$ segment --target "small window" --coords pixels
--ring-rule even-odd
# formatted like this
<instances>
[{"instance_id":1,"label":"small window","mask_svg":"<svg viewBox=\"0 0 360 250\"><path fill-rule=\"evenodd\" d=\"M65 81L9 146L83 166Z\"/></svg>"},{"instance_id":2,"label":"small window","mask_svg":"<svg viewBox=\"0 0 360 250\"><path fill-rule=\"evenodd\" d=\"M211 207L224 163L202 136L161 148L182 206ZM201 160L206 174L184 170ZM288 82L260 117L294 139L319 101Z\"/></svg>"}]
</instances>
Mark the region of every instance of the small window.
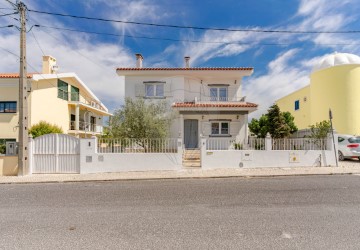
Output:
<instances>
[{"instance_id":1,"label":"small window","mask_svg":"<svg viewBox=\"0 0 360 250\"><path fill-rule=\"evenodd\" d=\"M210 90L210 100L213 101L228 101L228 91L227 87L211 87Z\"/></svg>"},{"instance_id":2,"label":"small window","mask_svg":"<svg viewBox=\"0 0 360 250\"><path fill-rule=\"evenodd\" d=\"M164 97L164 82L145 82L145 93L146 97L151 98L159 98Z\"/></svg>"},{"instance_id":3,"label":"small window","mask_svg":"<svg viewBox=\"0 0 360 250\"><path fill-rule=\"evenodd\" d=\"M338 142L341 142L345 140L344 138L340 137L338 137Z\"/></svg>"},{"instance_id":4,"label":"small window","mask_svg":"<svg viewBox=\"0 0 360 250\"><path fill-rule=\"evenodd\" d=\"M295 103L295 111L300 109L300 104L299 100L296 100Z\"/></svg>"},{"instance_id":5,"label":"small window","mask_svg":"<svg viewBox=\"0 0 360 250\"><path fill-rule=\"evenodd\" d=\"M16 113L17 111L17 102L13 101L7 101L5 102L0 102L0 113Z\"/></svg>"},{"instance_id":6,"label":"small window","mask_svg":"<svg viewBox=\"0 0 360 250\"><path fill-rule=\"evenodd\" d=\"M212 122L211 125L211 135L229 135L229 122Z\"/></svg>"},{"instance_id":7,"label":"small window","mask_svg":"<svg viewBox=\"0 0 360 250\"><path fill-rule=\"evenodd\" d=\"M79 101L79 88L72 86L71 87L71 101Z\"/></svg>"},{"instance_id":8,"label":"small window","mask_svg":"<svg viewBox=\"0 0 360 250\"><path fill-rule=\"evenodd\" d=\"M68 84L65 82L59 79L58 80L58 98L65 100L68 100Z\"/></svg>"}]
</instances>

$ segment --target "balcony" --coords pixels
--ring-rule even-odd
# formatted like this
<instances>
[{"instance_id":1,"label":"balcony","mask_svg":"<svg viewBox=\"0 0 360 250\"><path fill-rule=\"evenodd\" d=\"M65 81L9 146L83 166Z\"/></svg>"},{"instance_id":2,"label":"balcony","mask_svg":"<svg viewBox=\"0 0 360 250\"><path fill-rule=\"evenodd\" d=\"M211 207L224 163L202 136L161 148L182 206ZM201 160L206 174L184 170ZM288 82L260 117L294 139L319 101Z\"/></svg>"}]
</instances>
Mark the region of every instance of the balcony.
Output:
<instances>
[{"instance_id":1,"label":"balcony","mask_svg":"<svg viewBox=\"0 0 360 250\"><path fill-rule=\"evenodd\" d=\"M108 116L111 115L103 106L100 102L90 97L82 95L81 96L79 92L70 92L65 90L59 89L58 90L58 98L69 101L69 105L76 105L78 104L83 107L87 109L102 115Z\"/></svg>"},{"instance_id":2,"label":"balcony","mask_svg":"<svg viewBox=\"0 0 360 250\"><path fill-rule=\"evenodd\" d=\"M102 134L103 130L103 126L87 122L81 121L79 121L79 130L76 130L76 123L75 121L71 121L70 123L69 130L72 132L86 133L93 134Z\"/></svg>"}]
</instances>

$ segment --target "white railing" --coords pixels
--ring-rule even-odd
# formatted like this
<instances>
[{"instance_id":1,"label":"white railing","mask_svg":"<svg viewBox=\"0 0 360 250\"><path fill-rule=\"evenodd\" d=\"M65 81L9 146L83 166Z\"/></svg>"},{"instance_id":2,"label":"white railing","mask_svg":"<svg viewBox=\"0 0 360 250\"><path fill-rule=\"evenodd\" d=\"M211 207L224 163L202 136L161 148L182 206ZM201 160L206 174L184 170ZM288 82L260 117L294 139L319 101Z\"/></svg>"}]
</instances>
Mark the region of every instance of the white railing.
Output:
<instances>
[{"instance_id":1,"label":"white railing","mask_svg":"<svg viewBox=\"0 0 360 250\"><path fill-rule=\"evenodd\" d=\"M157 139L116 139L110 138L112 139L107 139L99 138L98 141L98 153L177 153L177 138Z\"/></svg>"},{"instance_id":2,"label":"white railing","mask_svg":"<svg viewBox=\"0 0 360 250\"><path fill-rule=\"evenodd\" d=\"M272 150L327 150L327 139L323 139L303 138L292 139L290 138L286 138L284 139L272 139Z\"/></svg>"},{"instance_id":3,"label":"white railing","mask_svg":"<svg viewBox=\"0 0 360 250\"><path fill-rule=\"evenodd\" d=\"M263 138L249 138L248 142L239 142L232 138L210 138L206 140L206 150L259 150L265 150L265 139Z\"/></svg>"},{"instance_id":4,"label":"white railing","mask_svg":"<svg viewBox=\"0 0 360 250\"><path fill-rule=\"evenodd\" d=\"M79 122L79 131L92 132L98 133L102 133L103 131L103 126L91 123L80 121ZM71 121L70 123L69 130L76 130L76 125L75 127L76 122L75 121Z\"/></svg>"},{"instance_id":5,"label":"white railing","mask_svg":"<svg viewBox=\"0 0 360 250\"><path fill-rule=\"evenodd\" d=\"M245 98L243 97L239 97L241 98L234 96L236 97L215 97L203 96L201 97L195 97L195 103L200 103L217 102L245 102Z\"/></svg>"},{"instance_id":6,"label":"white railing","mask_svg":"<svg viewBox=\"0 0 360 250\"><path fill-rule=\"evenodd\" d=\"M298 138L298 139L287 138L281 139L272 139L258 138L250 137L247 142L239 142L232 138L210 138L206 140L206 150L327 150L327 139ZM269 145L270 149L266 149L266 140L270 140Z\"/></svg>"}]
</instances>

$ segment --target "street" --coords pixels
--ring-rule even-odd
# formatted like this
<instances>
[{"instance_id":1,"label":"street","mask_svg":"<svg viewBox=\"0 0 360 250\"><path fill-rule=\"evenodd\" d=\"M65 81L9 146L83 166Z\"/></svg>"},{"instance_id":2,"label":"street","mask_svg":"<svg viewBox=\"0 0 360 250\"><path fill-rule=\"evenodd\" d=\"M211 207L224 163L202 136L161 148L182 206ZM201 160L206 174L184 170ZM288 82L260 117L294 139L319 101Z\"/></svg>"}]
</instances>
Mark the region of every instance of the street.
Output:
<instances>
[{"instance_id":1,"label":"street","mask_svg":"<svg viewBox=\"0 0 360 250\"><path fill-rule=\"evenodd\" d=\"M136 181L92 182L43 184L0 184L0 249L360 249L360 176L331 176L282 177L274 178L238 178Z\"/></svg>"}]
</instances>

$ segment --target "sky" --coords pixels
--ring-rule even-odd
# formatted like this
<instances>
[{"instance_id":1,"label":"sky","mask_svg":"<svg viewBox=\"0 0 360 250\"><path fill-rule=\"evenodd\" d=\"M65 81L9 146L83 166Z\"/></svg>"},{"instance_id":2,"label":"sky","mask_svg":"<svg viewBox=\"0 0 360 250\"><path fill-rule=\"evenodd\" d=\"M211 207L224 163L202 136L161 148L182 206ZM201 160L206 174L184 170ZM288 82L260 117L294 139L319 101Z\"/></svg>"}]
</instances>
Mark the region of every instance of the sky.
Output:
<instances>
[{"instance_id":1,"label":"sky","mask_svg":"<svg viewBox=\"0 0 360 250\"><path fill-rule=\"evenodd\" d=\"M243 95L247 96L246 101L259 104L259 108L249 118L259 117L278 99L309 84L309 76L314 66L324 57L334 52L351 53L360 55L360 33L285 33L241 32L172 28L88 20L35 13L40 11L135 22L185 26L233 29L307 31L343 31L360 30L360 0L198 0L78 0L47 1L23 0L28 9L27 22L28 30L35 24L43 27L33 27L27 34L27 50L28 72L41 72L42 55L51 55L56 58L60 72L75 72L111 111L122 106L124 99L124 89L116 73L116 67L132 67L136 66L135 53L141 53L144 57L144 67L182 67L184 63L184 56L191 56L191 67L254 67L254 74L243 79ZM1 16L14 11L6 0L0 0L0 68L0 72L19 72L19 31L15 28L1 28L7 25L19 25L18 15ZM67 31L61 29L69 29L102 33L116 34L116 36Z\"/></svg>"}]
</instances>

